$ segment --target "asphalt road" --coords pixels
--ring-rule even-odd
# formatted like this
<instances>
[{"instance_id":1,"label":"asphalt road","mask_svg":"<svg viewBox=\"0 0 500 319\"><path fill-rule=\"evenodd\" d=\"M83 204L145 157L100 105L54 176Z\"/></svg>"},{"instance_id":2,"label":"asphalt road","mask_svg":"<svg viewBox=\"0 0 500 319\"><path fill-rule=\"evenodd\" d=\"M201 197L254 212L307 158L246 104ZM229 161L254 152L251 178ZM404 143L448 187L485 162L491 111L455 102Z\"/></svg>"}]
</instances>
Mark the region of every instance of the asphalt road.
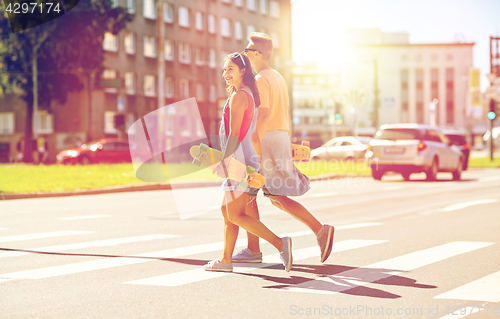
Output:
<instances>
[{"instance_id":1,"label":"asphalt road","mask_svg":"<svg viewBox=\"0 0 500 319\"><path fill-rule=\"evenodd\" d=\"M399 176L385 176L381 182L367 178L347 178L314 182L310 191L298 200L322 222L336 225L334 252L325 264L319 264L319 251L312 233L302 224L273 206L263 197L258 198L262 219L268 227L279 235L291 234L293 239L294 266L288 274L276 260L277 254L272 246L263 242L264 263L260 265L235 265L235 273L212 273L201 270L203 264L220 256L222 248L222 218L217 207L222 195L218 187L66 197L0 201L0 318L377 318L500 318L500 169L473 170L464 172L462 181L451 181L451 174L439 173L437 182L426 182L423 174L412 175L412 181L406 182ZM193 206L208 212L181 221L179 213L197 215ZM242 231L237 251L245 245L245 237Z\"/></svg>"}]
</instances>

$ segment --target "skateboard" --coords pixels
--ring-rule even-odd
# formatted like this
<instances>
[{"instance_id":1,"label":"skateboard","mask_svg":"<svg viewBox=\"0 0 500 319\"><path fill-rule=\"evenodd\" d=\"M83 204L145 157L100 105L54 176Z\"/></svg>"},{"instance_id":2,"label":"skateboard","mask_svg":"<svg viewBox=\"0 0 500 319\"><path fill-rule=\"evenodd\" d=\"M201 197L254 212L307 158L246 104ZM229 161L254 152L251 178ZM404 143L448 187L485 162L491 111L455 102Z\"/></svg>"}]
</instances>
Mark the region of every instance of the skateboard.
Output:
<instances>
[{"instance_id":1,"label":"skateboard","mask_svg":"<svg viewBox=\"0 0 500 319\"><path fill-rule=\"evenodd\" d=\"M308 141L303 141L301 145L295 144L291 144L292 155L292 159L295 160L309 161L310 157L311 157L310 142Z\"/></svg>"},{"instance_id":2,"label":"skateboard","mask_svg":"<svg viewBox=\"0 0 500 319\"><path fill-rule=\"evenodd\" d=\"M255 168L244 164L232 157L228 162L227 166L228 168L228 178L239 182L239 188L245 189L249 186L259 189L263 187L265 183L265 177L255 171ZM202 143L198 146L192 146L190 149L190 155L194 158L192 163L198 166L210 167L221 162L224 154L220 151L209 147L208 145Z\"/></svg>"}]
</instances>

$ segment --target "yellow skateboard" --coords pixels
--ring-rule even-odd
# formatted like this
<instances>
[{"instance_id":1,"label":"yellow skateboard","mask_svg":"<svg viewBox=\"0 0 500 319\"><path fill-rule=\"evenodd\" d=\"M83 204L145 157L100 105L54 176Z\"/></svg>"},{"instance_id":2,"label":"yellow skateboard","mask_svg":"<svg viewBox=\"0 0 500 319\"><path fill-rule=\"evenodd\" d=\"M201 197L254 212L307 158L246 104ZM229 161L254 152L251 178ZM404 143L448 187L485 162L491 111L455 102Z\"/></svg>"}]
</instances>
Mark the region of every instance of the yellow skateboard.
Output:
<instances>
[{"instance_id":1,"label":"yellow skateboard","mask_svg":"<svg viewBox=\"0 0 500 319\"><path fill-rule=\"evenodd\" d=\"M295 160L309 161L311 156L310 143L309 141L303 141L301 145L295 144L291 144L292 154L292 159Z\"/></svg>"},{"instance_id":2,"label":"yellow skateboard","mask_svg":"<svg viewBox=\"0 0 500 319\"><path fill-rule=\"evenodd\" d=\"M233 157L229 161L228 166L228 178L239 182L239 187L245 190L247 186L250 186L259 189L263 187L265 183L265 177L262 175L256 172L254 167L245 165ZM200 166L209 167L222 162L223 154L221 151L211 148L207 145L202 143L198 146L192 146L190 149L190 154L193 158L193 164Z\"/></svg>"}]
</instances>

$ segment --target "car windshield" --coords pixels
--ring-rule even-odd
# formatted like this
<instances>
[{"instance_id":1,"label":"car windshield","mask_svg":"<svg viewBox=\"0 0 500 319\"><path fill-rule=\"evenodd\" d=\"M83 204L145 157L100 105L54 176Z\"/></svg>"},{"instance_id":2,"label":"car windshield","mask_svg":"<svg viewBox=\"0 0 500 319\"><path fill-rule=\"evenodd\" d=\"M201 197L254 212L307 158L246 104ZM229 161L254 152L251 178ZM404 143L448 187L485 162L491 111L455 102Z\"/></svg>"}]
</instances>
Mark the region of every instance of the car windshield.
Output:
<instances>
[{"instance_id":1,"label":"car windshield","mask_svg":"<svg viewBox=\"0 0 500 319\"><path fill-rule=\"evenodd\" d=\"M462 135L448 134L445 135L449 138L453 145L463 145L467 143L466 141L466 137Z\"/></svg>"},{"instance_id":2,"label":"car windshield","mask_svg":"<svg viewBox=\"0 0 500 319\"><path fill-rule=\"evenodd\" d=\"M420 130L416 129L396 128L393 128L389 129L384 129L376 133L374 139L395 140L411 140L420 139Z\"/></svg>"}]
</instances>

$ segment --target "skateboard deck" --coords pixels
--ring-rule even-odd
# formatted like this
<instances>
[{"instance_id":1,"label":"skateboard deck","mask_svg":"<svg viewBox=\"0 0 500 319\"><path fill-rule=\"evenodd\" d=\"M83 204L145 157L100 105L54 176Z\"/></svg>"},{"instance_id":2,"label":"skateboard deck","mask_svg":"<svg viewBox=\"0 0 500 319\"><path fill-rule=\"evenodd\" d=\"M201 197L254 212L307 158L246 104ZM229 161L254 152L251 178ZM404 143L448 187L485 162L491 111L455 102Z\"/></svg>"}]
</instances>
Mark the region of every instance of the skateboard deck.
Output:
<instances>
[{"instance_id":1,"label":"skateboard deck","mask_svg":"<svg viewBox=\"0 0 500 319\"><path fill-rule=\"evenodd\" d=\"M249 186L259 189L263 187L265 183L265 177L262 175L256 172L254 167L245 165L233 157L227 162L228 174L228 178L239 182L239 186L244 189ZM193 158L193 165L208 167L218 164L222 161L223 155L221 151L211 148L203 143L198 146L197 145L190 147L190 154Z\"/></svg>"},{"instance_id":2,"label":"skateboard deck","mask_svg":"<svg viewBox=\"0 0 500 319\"><path fill-rule=\"evenodd\" d=\"M292 159L295 160L309 161L311 154L310 145L308 141L303 141L301 145L295 144L291 144L292 155Z\"/></svg>"}]
</instances>

